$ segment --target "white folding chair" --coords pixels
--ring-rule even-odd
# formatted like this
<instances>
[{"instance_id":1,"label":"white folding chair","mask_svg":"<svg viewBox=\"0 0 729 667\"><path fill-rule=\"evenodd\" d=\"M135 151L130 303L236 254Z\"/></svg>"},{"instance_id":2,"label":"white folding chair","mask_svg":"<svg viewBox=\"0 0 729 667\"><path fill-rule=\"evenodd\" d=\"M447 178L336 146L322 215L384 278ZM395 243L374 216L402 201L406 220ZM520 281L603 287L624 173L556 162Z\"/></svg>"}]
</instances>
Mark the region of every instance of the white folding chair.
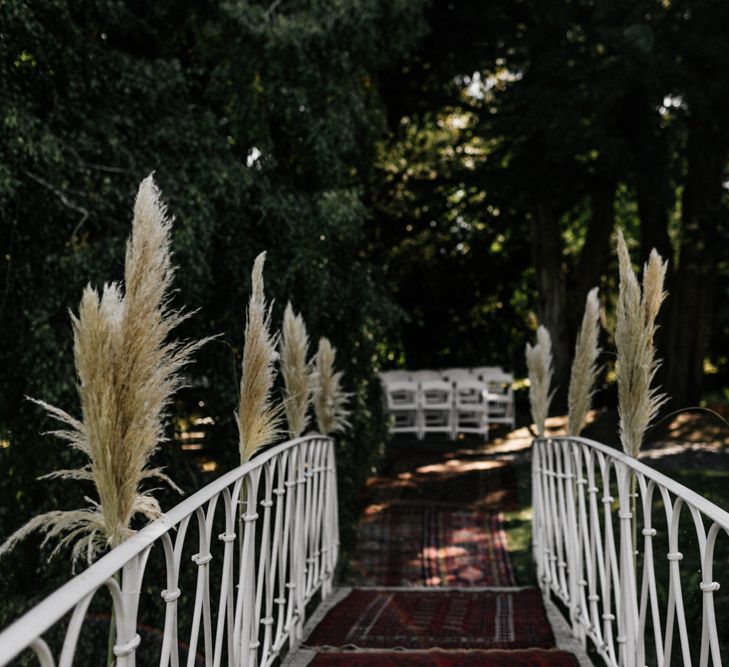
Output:
<instances>
[{"instance_id":1,"label":"white folding chair","mask_svg":"<svg viewBox=\"0 0 729 667\"><path fill-rule=\"evenodd\" d=\"M451 383L440 379L427 379L420 382L421 420L421 433L452 433L453 405L453 387Z\"/></svg>"},{"instance_id":2,"label":"white folding chair","mask_svg":"<svg viewBox=\"0 0 729 667\"><path fill-rule=\"evenodd\" d=\"M478 379L485 380L485 376L495 374L499 374L503 373L503 369L498 366L482 366L478 367L469 368L470 374Z\"/></svg>"},{"instance_id":3,"label":"white folding chair","mask_svg":"<svg viewBox=\"0 0 729 667\"><path fill-rule=\"evenodd\" d=\"M465 382L471 382L477 379L468 368L453 368L444 370L444 378L446 379L455 385L459 383L463 384ZM471 397L475 402L481 393L481 388L477 389L475 385L472 385L473 389L472 390L473 396Z\"/></svg>"},{"instance_id":4,"label":"white folding chair","mask_svg":"<svg viewBox=\"0 0 729 667\"><path fill-rule=\"evenodd\" d=\"M510 425L512 431L515 427L515 417L513 387L513 374L502 372L488 373L484 375L484 380L487 389L488 411L489 421L492 423L502 423Z\"/></svg>"},{"instance_id":5,"label":"white folding chair","mask_svg":"<svg viewBox=\"0 0 729 667\"><path fill-rule=\"evenodd\" d=\"M391 418L389 429L390 433L414 433L421 438L419 388L417 383L412 381L389 381L384 383L387 408Z\"/></svg>"},{"instance_id":6,"label":"white folding chair","mask_svg":"<svg viewBox=\"0 0 729 667\"><path fill-rule=\"evenodd\" d=\"M474 433L482 435L487 442L489 434L489 427L488 404L486 398L485 385L479 379L472 378L456 381L454 391L454 407L453 434L454 438L460 433Z\"/></svg>"},{"instance_id":7,"label":"white folding chair","mask_svg":"<svg viewBox=\"0 0 729 667\"><path fill-rule=\"evenodd\" d=\"M434 370L419 370L411 372L411 379L416 382L431 381L433 380L438 381L442 381L441 372Z\"/></svg>"},{"instance_id":8,"label":"white folding chair","mask_svg":"<svg viewBox=\"0 0 729 667\"><path fill-rule=\"evenodd\" d=\"M468 380L473 379L470 369L464 368L451 368L445 369L441 371L441 375L443 379L453 383L459 380Z\"/></svg>"},{"instance_id":9,"label":"white folding chair","mask_svg":"<svg viewBox=\"0 0 729 667\"><path fill-rule=\"evenodd\" d=\"M379 375L381 380L384 382L409 381L412 380L411 373L410 371L398 369L398 370L381 371Z\"/></svg>"}]
</instances>

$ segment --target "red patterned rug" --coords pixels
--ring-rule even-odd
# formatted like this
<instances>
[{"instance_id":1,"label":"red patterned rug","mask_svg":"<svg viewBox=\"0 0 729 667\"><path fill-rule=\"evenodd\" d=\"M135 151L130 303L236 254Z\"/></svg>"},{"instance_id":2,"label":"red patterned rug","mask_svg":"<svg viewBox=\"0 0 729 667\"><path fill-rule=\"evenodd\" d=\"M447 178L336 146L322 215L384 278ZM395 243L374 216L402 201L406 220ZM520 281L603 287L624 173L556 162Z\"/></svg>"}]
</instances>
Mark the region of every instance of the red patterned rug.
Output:
<instances>
[{"instance_id":1,"label":"red patterned rug","mask_svg":"<svg viewBox=\"0 0 729 667\"><path fill-rule=\"evenodd\" d=\"M558 650L530 649L532 650L503 651L445 652L434 651L408 652L365 652L319 653L310 664L314 666L331 667L491 667L578 667L578 662L572 654Z\"/></svg>"},{"instance_id":2,"label":"red patterned rug","mask_svg":"<svg viewBox=\"0 0 729 667\"><path fill-rule=\"evenodd\" d=\"M398 504L386 506L370 506L359 526L357 550L352 569L359 574L359 584L377 586L514 586L515 582L503 527L503 514L442 510L431 506Z\"/></svg>"},{"instance_id":3,"label":"red patterned rug","mask_svg":"<svg viewBox=\"0 0 729 667\"><path fill-rule=\"evenodd\" d=\"M403 649L493 649L554 648L554 638L545 614L540 592L534 588L511 591L479 591L457 590L442 591L367 589L355 589L328 613L305 643L309 646Z\"/></svg>"}]
</instances>

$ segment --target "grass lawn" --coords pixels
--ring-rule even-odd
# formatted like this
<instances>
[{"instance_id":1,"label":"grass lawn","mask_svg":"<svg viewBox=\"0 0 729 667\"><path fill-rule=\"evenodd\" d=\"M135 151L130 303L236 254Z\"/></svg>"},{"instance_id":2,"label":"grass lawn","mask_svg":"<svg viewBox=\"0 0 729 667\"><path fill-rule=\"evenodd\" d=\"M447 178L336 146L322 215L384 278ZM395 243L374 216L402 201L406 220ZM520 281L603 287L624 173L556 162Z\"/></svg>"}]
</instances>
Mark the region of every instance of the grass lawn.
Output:
<instances>
[{"instance_id":1,"label":"grass lawn","mask_svg":"<svg viewBox=\"0 0 729 667\"><path fill-rule=\"evenodd\" d=\"M518 507L513 510L504 512L504 524L507 535L507 541L516 580L519 585L533 585L537 584L531 549L531 522L532 518L531 495L531 465L527 462L520 462L513 465L516 471Z\"/></svg>"}]
</instances>

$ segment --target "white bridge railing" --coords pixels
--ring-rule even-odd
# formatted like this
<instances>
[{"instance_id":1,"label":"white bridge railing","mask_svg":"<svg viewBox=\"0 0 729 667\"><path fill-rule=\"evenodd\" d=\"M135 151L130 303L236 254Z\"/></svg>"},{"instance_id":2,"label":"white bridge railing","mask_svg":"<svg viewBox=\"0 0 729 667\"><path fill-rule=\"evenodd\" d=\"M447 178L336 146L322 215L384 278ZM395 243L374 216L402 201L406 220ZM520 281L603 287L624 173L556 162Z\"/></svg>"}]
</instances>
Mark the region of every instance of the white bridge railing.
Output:
<instances>
[{"instance_id":1,"label":"white bridge railing","mask_svg":"<svg viewBox=\"0 0 729 667\"><path fill-rule=\"evenodd\" d=\"M285 647L295 647L300 638L308 602L320 591L322 599L330 593L338 552L337 486L333 440L315 434L280 444L214 481L147 526L56 591L0 634L0 665L5 665L21 654L34 653L41 666L102 665L106 654L115 657L117 667L144 665L232 666L271 665ZM112 622L116 633L108 632Z\"/></svg>"},{"instance_id":2,"label":"white bridge railing","mask_svg":"<svg viewBox=\"0 0 729 667\"><path fill-rule=\"evenodd\" d=\"M559 438L534 440L532 464L533 504L533 551L540 585L545 595L553 594L567 608L574 635L584 643L589 639L606 664L630 667L648 665L722 665L720 639L726 641L729 625L716 621L714 593L720 589L714 575L729 573L729 563L723 543L724 562L715 566L717 538L729 533L729 514L679 483L612 448L581 438Z\"/></svg>"}]
</instances>

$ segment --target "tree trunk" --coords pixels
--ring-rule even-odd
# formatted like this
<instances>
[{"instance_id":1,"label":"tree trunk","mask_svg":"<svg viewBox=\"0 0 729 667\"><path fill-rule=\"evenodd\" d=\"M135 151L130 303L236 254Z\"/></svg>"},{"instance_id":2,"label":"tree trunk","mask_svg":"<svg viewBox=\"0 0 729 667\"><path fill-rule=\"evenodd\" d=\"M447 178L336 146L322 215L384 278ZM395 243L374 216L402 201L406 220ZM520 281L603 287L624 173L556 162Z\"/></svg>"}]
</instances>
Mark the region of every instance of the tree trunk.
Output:
<instances>
[{"instance_id":1,"label":"tree trunk","mask_svg":"<svg viewBox=\"0 0 729 667\"><path fill-rule=\"evenodd\" d=\"M554 400L554 410L565 409L575 335L583 314L586 295L592 287L599 286L610 257L610 239L614 224L615 182L603 179L594 186L592 193L592 214L576 271L568 280L564 258L563 240L558 216L546 201L536 206L531 220L533 257L538 293L538 314L540 322L549 330L552 340L555 373L553 383L557 390ZM572 285L569 301L567 284Z\"/></svg>"},{"instance_id":2,"label":"tree trunk","mask_svg":"<svg viewBox=\"0 0 729 667\"><path fill-rule=\"evenodd\" d=\"M669 329L667 333L667 356L664 360L663 388L669 396L671 409L695 406L700 403L704 360L708 346L711 329L711 318L714 302L714 280L709 278L706 272L695 267L683 270L673 281L669 313Z\"/></svg>"},{"instance_id":3,"label":"tree trunk","mask_svg":"<svg viewBox=\"0 0 729 667\"><path fill-rule=\"evenodd\" d=\"M632 147L634 158L634 182L636 190L641 236L641 263L647 261L652 249L656 249L664 259L673 260L674 254L668 231L669 212L673 209L675 200L668 173L668 167L670 160L665 138L657 124L658 114L646 104L637 115L642 120L632 129L639 131L633 138Z\"/></svg>"},{"instance_id":4,"label":"tree trunk","mask_svg":"<svg viewBox=\"0 0 729 667\"><path fill-rule=\"evenodd\" d=\"M548 329L551 336L554 365L553 387L557 389L553 404L556 411L565 407L569 375L569 362L565 271L559 218L546 202L540 202L536 207L531 217L532 247L538 294L538 315L540 322Z\"/></svg>"},{"instance_id":5,"label":"tree trunk","mask_svg":"<svg viewBox=\"0 0 729 667\"><path fill-rule=\"evenodd\" d=\"M675 409L699 404L704 361L708 348L714 306L718 251L721 246L719 228L727 223L727 212L722 205L724 170L727 158L727 140L711 131L710 124L695 118L689 127L687 171L682 203L682 221L678 265L669 284L669 312L664 379L665 388L671 399L671 406Z\"/></svg>"},{"instance_id":6,"label":"tree trunk","mask_svg":"<svg viewBox=\"0 0 729 667\"><path fill-rule=\"evenodd\" d=\"M615 214L614 210L616 187L615 182L610 180L601 180L592 188L592 212L584 244L582 248L575 278L574 302L571 309L572 315L570 327L570 349L583 315L585 300L588 292L594 287L599 287L606 272L611 253L610 240L615 222Z\"/></svg>"},{"instance_id":7,"label":"tree trunk","mask_svg":"<svg viewBox=\"0 0 729 667\"><path fill-rule=\"evenodd\" d=\"M669 215L675 204L675 193L672 188L668 172L670 160L665 137L658 121L658 113L651 106L646 96L642 94L631 133L631 148L634 156L633 173L640 223L640 260L642 265L648 261L651 252L654 248L664 260L668 260L667 285L670 285L675 269L675 253L668 231ZM668 358L668 312L670 305L665 304L657 319L659 327L655 339L658 358ZM663 365L657 374L656 383L665 386L667 365Z\"/></svg>"},{"instance_id":8,"label":"tree trunk","mask_svg":"<svg viewBox=\"0 0 729 667\"><path fill-rule=\"evenodd\" d=\"M669 269L673 270L673 263L674 253L668 232L668 208L662 197L657 197L652 184L637 183L637 195L641 237L641 259L642 263L647 261L653 248L665 259L669 260ZM644 179L636 178L638 182Z\"/></svg>"},{"instance_id":9,"label":"tree trunk","mask_svg":"<svg viewBox=\"0 0 729 667\"><path fill-rule=\"evenodd\" d=\"M663 94L655 90L656 82L646 81L641 76L625 93L619 115L619 125L627 143L631 157L630 168L637 201L640 221L640 259L642 264L648 259L651 249L655 248L664 258L673 258L673 254L668 229L669 214L675 204L675 195L669 176L671 157L667 141L667 133L656 107Z\"/></svg>"}]
</instances>

